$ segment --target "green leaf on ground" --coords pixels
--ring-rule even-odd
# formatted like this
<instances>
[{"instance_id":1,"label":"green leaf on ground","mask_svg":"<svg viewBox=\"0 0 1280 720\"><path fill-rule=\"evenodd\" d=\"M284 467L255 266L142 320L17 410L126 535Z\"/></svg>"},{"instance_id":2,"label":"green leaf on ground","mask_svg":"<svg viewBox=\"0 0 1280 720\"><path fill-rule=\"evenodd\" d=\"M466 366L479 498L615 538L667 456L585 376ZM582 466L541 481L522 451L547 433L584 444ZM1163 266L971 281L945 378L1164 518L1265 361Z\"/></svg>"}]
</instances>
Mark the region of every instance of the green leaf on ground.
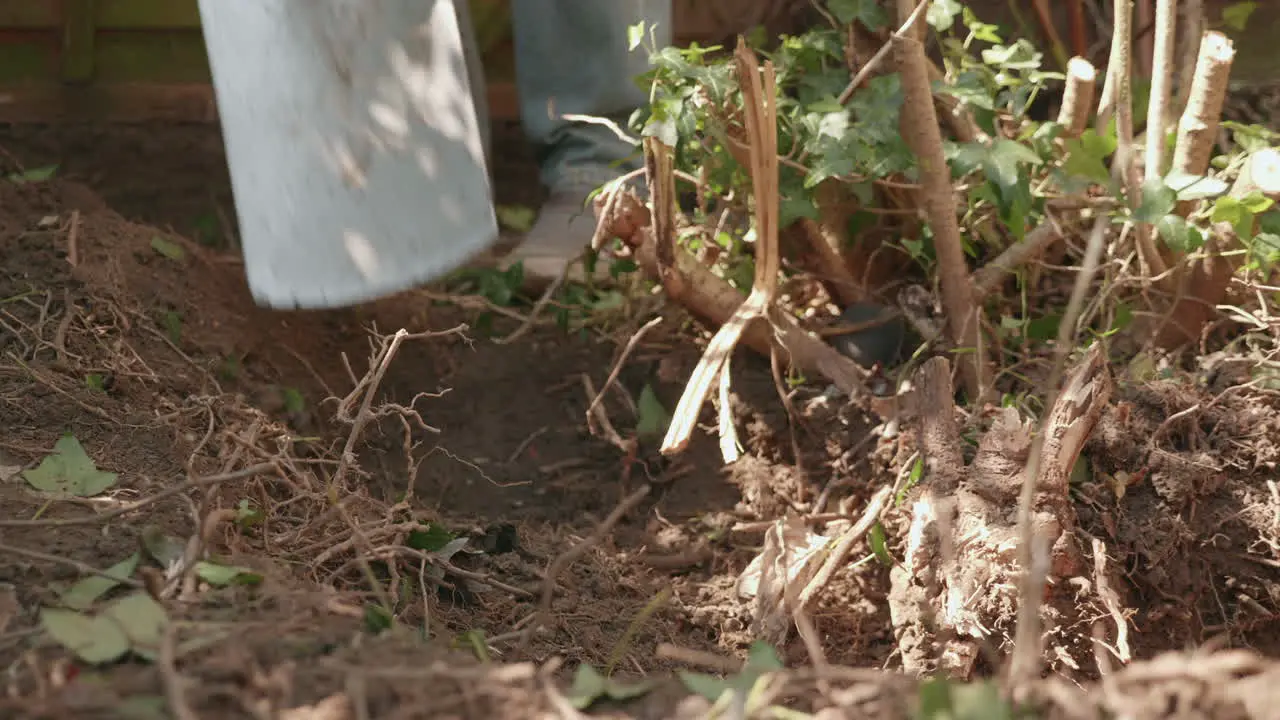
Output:
<instances>
[{"instance_id":1,"label":"green leaf on ground","mask_svg":"<svg viewBox=\"0 0 1280 720\"><path fill-rule=\"evenodd\" d=\"M304 412L306 407L306 400L300 390L290 387L284 387L281 389L285 411L291 414L296 414Z\"/></svg>"},{"instance_id":2,"label":"green leaf on ground","mask_svg":"<svg viewBox=\"0 0 1280 720\"><path fill-rule=\"evenodd\" d=\"M868 541L874 556L883 565L889 567L893 566L893 559L887 547L887 538L885 530L883 526L880 522L876 522L870 530L868 534Z\"/></svg>"},{"instance_id":3,"label":"green leaf on ground","mask_svg":"<svg viewBox=\"0 0 1280 720\"><path fill-rule=\"evenodd\" d=\"M602 697L617 701L622 701L638 697L648 692L653 686L653 681L643 680L635 682L625 682L606 677L586 663L578 666L573 683L567 694L568 699L575 709L584 710Z\"/></svg>"},{"instance_id":4,"label":"green leaf on ground","mask_svg":"<svg viewBox=\"0 0 1280 720\"><path fill-rule=\"evenodd\" d=\"M6 179L16 184L21 184L33 182L42 182L51 179L58 169L58 165L53 165L30 169L23 172L9 174Z\"/></svg>"},{"instance_id":5,"label":"green leaf on ground","mask_svg":"<svg viewBox=\"0 0 1280 720\"><path fill-rule=\"evenodd\" d=\"M236 510L236 524L243 528L251 527L260 523L265 519L265 514L258 508L248 498L242 498L238 504Z\"/></svg>"},{"instance_id":6,"label":"green leaf on ground","mask_svg":"<svg viewBox=\"0 0 1280 720\"><path fill-rule=\"evenodd\" d=\"M1117 144L1115 137L1109 133L1101 135L1091 127L1078 138L1070 138L1064 143L1067 156L1063 164L1063 170L1070 175L1082 177L1095 182L1106 184L1110 179L1110 174L1105 160L1115 151Z\"/></svg>"},{"instance_id":7,"label":"green leaf on ground","mask_svg":"<svg viewBox=\"0 0 1280 720\"><path fill-rule=\"evenodd\" d=\"M364 623L367 631L375 635L390 628L394 622L394 618L381 606L373 603L365 604L364 613Z\"/></svg>"},{"instance_id":8,"label":"green leaf on ground","mask_svg":"<svg viewBox=\"0 0 1280 720\"><path fill-rule=\"evenodd\" d=\"M920 706L917 715L921 720L1012 720L1015 711L1001 695L999 688L991 681L981 681L968 684L958 683L944 679L931 679L923 683L919 691Z\"/></svg>"},{"instance_id":9,"label":"green leaf on ground","mask_svg":"<svg viewBox=\"0 0 1280 720\"><path fill-rule=\"evenodd\" d=\"M87 663L100 664L115 661L130 650L130 641L123 628L111 619L85 615L73 610L54 608L43 608L40 612L40 625L55 641Z\"/></svg>"},{"instance_id":10,"label":"green leaf on ground","mask_svg":"<svg viewBox=\"0 0 1280 720\"><path fill-rule=\"evenodd\" d=\"M99 494L114 485L118 474L99 470L76 438L69 433L59 439L54 447L54 451L35 468L24 472L23 476L32 487L45 492L70 494L80 497L91 497Z\"/></svg>"},{"instance_id":11,"label":"green leaf on ground","mask_svg":"<svg viewBox=\"0 0 1280 720\"><path fill-rule=\"evenodd\" d=\"M142 657L153 661L158 655L168 618L165 608L161 605L145 591L137 591L116 601L104 609L99 619L116 623L128 640L132 651Z\"/></svg>"},{"instance_id":12,"label":"green leaf on ground","mask_svg":"<svg viewBox=\"0 0 1280 720\"><path fill-rule=\"evenodd\" d=\"M670 415L657 397L650 384L646 384L640 394L637 404L639 416L636 431L640 437L652 437L665 434L671 419Z\"/></svg>"},{"instance_id":13,"label":"green leaf on ground","mask_svg":"<svg viewBox=\"0 0 1280 720\"><path fill-rule=\"evenodd\" d=\"M783 669L783 665L772 646L762 641L756 641L750 647L746 664L738 674L723 679L712 675L687 671L678 671L681 681L689 691L700 695L714 702L718 700L725 691L731 690L747 695L760 678L767 673Z\"/></svg>"},{"instance_id":14,"label":"green leaf on ground","mask_svg":"<svg viewBox=\"0 0 1280 720\"><path fill-rule=\"evenodd\" d=\"M186 257L184 248L178 244L158 236L152 238L150 244L153 250L165 257L176 262L182 262Z\"/></svg>"},{"instance_id":15,"label":"green leaf on ground","mask_svg":"<svg viewBox=\"0 0 1280 720\"><path fill-rule=\"evenodd\" d=\"M238 585L259 585L263 579L262 575L248 568L223 565L202 561L196 564L194 571L197 577L211 585L219 586Z\"/></svg>"},{"instance_id":16,"label":"green leaf on ground","mask_svg":"<svg viewBox=\"0 0 1280 720\"><path fill-rule=\"evenodd\" d=\"M437 552L446 547L456 536L440 525L435 523L426 523L421 530L414 530L409 533L405 544L413 549L425 552Z\"/></svg>"},{"instance_id":17,"label":"green leaf on ground","mask_svg":"<svg viewBox=\"0 0 1280 720\"><path fill-rule=\"evenodd\" d=\"M141 559L139 553L135 552L125 559L106 569L103 575L93 575L80 580L61 593L61 601L66 608L74 610L85 610L91 607L96 600L132 575Z\"/></svg>"}]
</instances>

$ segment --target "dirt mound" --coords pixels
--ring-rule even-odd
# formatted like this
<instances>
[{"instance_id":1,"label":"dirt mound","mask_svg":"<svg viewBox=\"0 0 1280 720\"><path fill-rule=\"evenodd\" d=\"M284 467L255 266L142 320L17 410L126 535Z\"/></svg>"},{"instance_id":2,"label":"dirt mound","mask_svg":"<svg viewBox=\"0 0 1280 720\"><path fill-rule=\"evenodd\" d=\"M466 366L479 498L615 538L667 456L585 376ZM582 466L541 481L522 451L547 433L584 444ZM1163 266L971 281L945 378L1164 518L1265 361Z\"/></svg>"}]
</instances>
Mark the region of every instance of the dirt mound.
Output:
<instances>
[{"instance_id":1,"label":"dirt mound","mask_svg":"<svg viewBox=\"0 0 1280 720\"><path fill-rule=\"evenodd\" d=\"M5 421L0 450L0 658L11 670L3 717L104 717L115 706L127 717L176 717L184 707L203 717L353 717L495 717L570 714L572 670L582 663L626 677L664 677L646 693L593 706L602 717L696 717L711 704L666 671L676 667L736 665L754 638L751 606L734 587L773 522L822 495L828 523L854 520L877 488L910 477L914 433L868 442L866 417L818 388L800 388L793 399L806 416L793 437L767 362L745 356L734 361L734 410L750 454L725 470L709 436L671 466L644 452L633 461L588 431L583 375L600 388L628 334L597 326L537 328L513 345L496 344L464 323L509 334L519 319L465 308L424 290L347 311L277 313L253 305L236 258L107 206L89 177L0 184L0 399ZM1276 394L1250 386L1229 361L1196 378L1124 383L1087 451L1090 469L1073 488L1081 523L1125 572L1124 613L1135 663L1098 683L1092 667L1071 674L1089 693L1054 678L1031 693L1048 718L1097 717L1102 710L1132 717L1268 718L1280 669L1248 653L1159 654L1208 643L1276 654L1279 420ZM878 669L894 664L895 639L885 598L890 571L860 542L863 560L841 570L809 609L828 664L814 669L809 647L794 637L777 650L786 667L764 694L768 701L825 717L906 718L923 693L916 682ZM127 591L156 597L175 628L125 662L91 664L51 638L46 609L67 603L66 589L136 555L139 564L106 599ZM616 425L631 428L645 389L670 409L699 352L685 331L647 335L604 401ZM51 500L19 472L39 467L66 434L83 447L104 490ZM538 632L543 574L648 480L656 489L563 572ZM888 554L900 558L906 502L887 510ZM1100 618L1097 654L1109 659L1115 618ZM386 365L368 403L377 416L360 412L374 370ZM321 703L310 715L272 713Z\"/></svg>"}]
</instances>

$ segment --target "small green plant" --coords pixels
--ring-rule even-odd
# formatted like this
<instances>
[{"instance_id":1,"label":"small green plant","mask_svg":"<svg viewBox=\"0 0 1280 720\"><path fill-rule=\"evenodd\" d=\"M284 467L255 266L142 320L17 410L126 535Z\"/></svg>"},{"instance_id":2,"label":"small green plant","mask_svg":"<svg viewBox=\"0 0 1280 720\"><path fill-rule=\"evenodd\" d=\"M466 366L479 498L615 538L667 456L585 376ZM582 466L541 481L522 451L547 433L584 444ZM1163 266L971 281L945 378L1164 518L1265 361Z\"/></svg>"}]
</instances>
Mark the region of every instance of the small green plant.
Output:
<instances>
[{"instance_id":1,"label":"small green plant","mask_svg":"<svg viewBox=\"0 0 1280 720\"><path fill-rule=\"evenodd\" d=\"M745 710L743 717L749 717L761 710L764 685L770 673L784 669L774 647L762 641L755 641L748 650L748 659L743 668L736 674L726 678L690 671L678 671L679 678L688 690L715 702L717 706L736 704Z\"/></svg>"},{"instance_id":2,"label":"small green plant","mask_svg":"<svg viewBox=\"0 0 1280 720\"><path fill-rule=\"evenodd\" d=\"M576 710L586 710L597 701L604 699L623 701L639 697L650 691L654 683L650 681L624 682L603 675L593 667L585 663L577 667L572 685L567 693L567 699Z\"/></svg>"},{"instance_id":3,"label":"small green plant","mask_svg":"<svg viewBox=\"0 0 1280 720\"><path fill-rule=\"evenodd\" d=\"M296 415L305 412L307 405L305 397L299 389L292 387L283 387L281 390L285 412L291 415Z\"/></svg>"},{"instance_id":4,"label":"small green plant","mask_svg":"<svg viewBox=\"0 0 1280 720\"><path fill-rule=\"evenodd\" d=\"M235 520L236 525L242 529L248 529L261 523L265 518L265 513L256 506L254 502L246 498L242 498L237 506Z\"/></svg>"},{"instance_id":5,"label":"small green plant","mask_svg":"<svg viewBox=\"0 0 1280 720\"><path fill-rule=\"evenodd\" d=\"M1008 701L1001 696L999 687L993 681L981 681L965 684L943 679L929 679L920 685L918 710L913 714L914 720L1033 720L1036 715L1015 709Z\"/></svg>"}]
</instances>

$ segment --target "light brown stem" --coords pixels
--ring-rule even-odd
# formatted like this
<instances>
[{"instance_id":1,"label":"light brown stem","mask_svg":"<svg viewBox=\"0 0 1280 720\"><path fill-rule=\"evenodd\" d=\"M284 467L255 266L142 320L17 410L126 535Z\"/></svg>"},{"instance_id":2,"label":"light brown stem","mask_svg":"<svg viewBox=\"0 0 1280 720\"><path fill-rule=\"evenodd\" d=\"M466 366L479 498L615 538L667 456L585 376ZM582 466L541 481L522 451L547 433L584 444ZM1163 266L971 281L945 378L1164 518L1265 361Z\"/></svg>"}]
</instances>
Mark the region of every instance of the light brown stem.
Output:
<instances>
[{"instance_id":1,"label":"light brown stem","mask_svg":"<svg viewBox=\"0 0 1280 720\"><path fill-rule=\"evenodd\" d=\"M1154 33L1154 44L1152 66L1152 81L1147 120L1145 174L1147 180L1163 176L1166 162L1165 142L1166 128L1165 122L1171 97L1171 88L1175 67L1173 56L1177 16L1177 0L1157 0Z\"/></svg>"},{"instance_id":2,"label":"light brown stem","mask_svg":"<svg viewBox=\"0 0 1280 720\"><path fill-rule=\"evenodd\" d=\"M1208 169L1228 84L1234 53L1233 43L1226 35L1211 30L1202 37L1195 72L1185 109L1180 119L1172 166L1173 170L1190 175L1203 175Z\"/></svg>"},{"instance_id":3,"label":"light brown stem","mask_svg":"<svg viewBox=\"0 0 1280 720\"><path fill-rule=\"evenodd\" d=\"M1068 63L1063 101L1057 122L1064 127L1063 137L1077 137L1085 130L1094 99L1096 88L1097 71L1089 61L1082 57L1072 57Z\"/></svg>"},{"instance_id":4,"label":"light brown stem","mask_svg":"<svg viewBox=\"0 0 1280 720\"><path fill-rule=\"evenodd\" d=\"M1133 127L1133 108L1131 87L1132 67L1132 12L1133 0L1116 0L1113 45L1113 54L1116 64L1113 70L1116 92L1116 102L1117 160L1131 207L1135 209L1141 204L1142 191L1141 179L1133 163L1134 142ZM1147 277L1163 276L1167 268L1154 243L1152 226L1141 222L1135 228L1135 239L1140 261Z\"/></svg>"},{"instance_id":5,"label":"light brown stem","mask_svg":"<svg viewBox=\"0 0 1280 720\"><path fill-rule=\"evenodd\" d=\"M1028 233L1021 241L1009 246L996 258L974 273L972 280L975 294L979 297L994 292L1007 275L1020 267L1032 258L1042 255L1047 247L1055 241L1060 240L1061 236L1054 224L1046 222Z\"/></svg>"},{"instance_id":6,"label":"light brown stem","mask_svg":"<svg viewBox=\"0 0 1280 720\"><path fill-rule=\"evenodd\" d=\"M946 317L950 339L956 347L965 350L958 357L961 379L971 402L981 402L988 386L977 309L973 299L956 211L954 189L949 167L945 160L940 129L932 100L927 61L923 43L913 36L898 35L892 40L904 95L900 123L905 141L919 161L922 203L932 231L940 275L941 290L947 310ZM900 21L905 21L917 9L914 0L897 0Z\"/></svg>"},{"instance_id":7,"label":"light brown stem","mask_svg":"<svg viewBox=\"0 0 1280 720\"><path fill-rule=\"evenodd\" d=\"M1120 4L1125 0L1116 0L1115 11L1116 23L1113 27L1113 37L1108 57L1102 90L1100 94L1096 120L1096 126L1099 132L1104 132L1115 114L1119 79L1117 74L1122 50L1126 52L1132 37L1128 27L1129 13L1125 13L1125 27L1122 35L1119 18L1122 10Z\"/></svg>"}]
</instances>

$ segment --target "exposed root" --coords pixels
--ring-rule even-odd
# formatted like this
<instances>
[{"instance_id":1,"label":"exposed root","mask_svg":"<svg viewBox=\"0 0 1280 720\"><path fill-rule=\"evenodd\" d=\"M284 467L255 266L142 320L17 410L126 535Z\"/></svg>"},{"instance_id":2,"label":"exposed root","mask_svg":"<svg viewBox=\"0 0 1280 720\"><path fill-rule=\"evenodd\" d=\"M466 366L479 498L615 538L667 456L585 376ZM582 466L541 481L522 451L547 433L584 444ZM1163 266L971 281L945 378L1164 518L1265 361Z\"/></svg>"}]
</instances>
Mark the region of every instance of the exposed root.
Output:
<instances>
[{"instance_id":1,"label":"exposed root","mask_svg":"<svg viewBox=\"0 0 1280 720\"><path fill-rule=\"evenodd\" d=\"M1010 407L997 412L970 465L963 464L947 360L935 357L920 368L913 403L928 480L914 496L906 553L902 565L893 569L890 606L905 670L923 676L939 672L955 677L968 677L984 644L1000 645L1012 630L1010 619L1020 602L1019 580L1025 572L1017 553L1021 542L1017 520L1007 509L1016 506L1032 444L1031 426ZM1096 345L1072 376L1046 421L1044 459L1037 481L1033 509L1034 540L1046 551L1044 570L1051 595L1040 611L1046 637L1058 638L1081 614L1081 604L1072 582L1087 569L1076 543L1076 514L1067 495L1067 482L1083 444L1107 405L1111 383L1103 354ZM1071 638L1059 640L1058 657L1080 653Z\"/></svg>"}]
</instances>

